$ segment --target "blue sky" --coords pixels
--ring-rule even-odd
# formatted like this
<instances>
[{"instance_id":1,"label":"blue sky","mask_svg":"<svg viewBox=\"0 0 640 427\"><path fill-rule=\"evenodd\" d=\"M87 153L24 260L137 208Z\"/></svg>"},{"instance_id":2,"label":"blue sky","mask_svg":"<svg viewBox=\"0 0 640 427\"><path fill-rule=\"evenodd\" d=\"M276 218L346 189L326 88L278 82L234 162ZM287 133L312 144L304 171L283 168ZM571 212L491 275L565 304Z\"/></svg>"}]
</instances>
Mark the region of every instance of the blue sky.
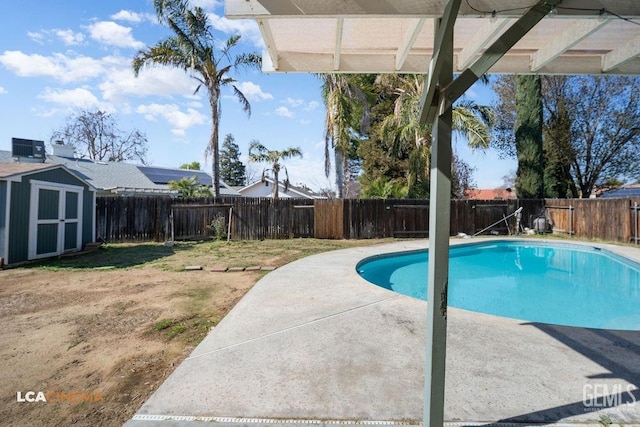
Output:
<instances>
[{"instance_id":1,"label":"blue sky","mask_svg":"<svg viewBox=\"0 0 640 427\"><path fill-rule=\"evenodd\" d=\"M5 12L0 17L0 138L0 149L9 151L12 137L49 141L53 131L61 129L69 115L82 109L100 109L112 113L123 130L138 129L147 135L149 149L148 163L159 166L176 167L183 163L200 161L206 170L210 169L210 161L205 164L204 152L210 133L211 121L205 92L194 95L195 81L180 70L157 68L143 71L137 79L133 74L130 61L138 50L155 43L168 34L168 30L157 24L151 0L120 0L98 1L76 0L22 0L19 7L8 0L0 0ZM325 112L320 93L320 82L315 76L306 74L264 74L255 70L235 74L239 87L251 102L252 114L249 119L229 92L224 95L220 135L232 134L242 153L245 163L249 142L255 139L272 149L300 146L305 158L286 162L292 183L304 183L315 189L333 187L333 178L324 178L323 124ZM221 41L234 34L242 34L240 51L262 51L263 44L254 21L226 20L221 0L191 0L210 14L211 22ZM513 160L500 160L494 152L472 152L466 148L466 141L457 138L453 148L468 162L476 167L475 178L479 188L491 188L502 185L502 177L516 167ZM467 95L478 102L489 103L492 95L488 88L474 86ZM259 174L263 166L253 164L248 168Z\"/></svg>"}]
</instances>

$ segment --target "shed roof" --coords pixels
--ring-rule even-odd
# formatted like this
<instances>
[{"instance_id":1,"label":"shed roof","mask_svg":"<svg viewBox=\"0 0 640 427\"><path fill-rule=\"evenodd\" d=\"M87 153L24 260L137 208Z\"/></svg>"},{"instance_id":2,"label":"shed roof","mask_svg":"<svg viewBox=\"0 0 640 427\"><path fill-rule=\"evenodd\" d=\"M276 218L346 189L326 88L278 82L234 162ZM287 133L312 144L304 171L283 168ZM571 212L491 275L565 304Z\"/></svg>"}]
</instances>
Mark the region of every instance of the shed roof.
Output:
<instances>
[{"instance_id":1,"label":"shed roof","mask_svg":"<svg viewBox=\"0 0 640 427\"><path fill-rule=\"evenodd\" d=\"M435 44L434 22L443 15L447 0L225 0L227 18L256 18L267 48L263 57L263 70L275 72L334 72L375 73L384 72L427 73ZM489 73L594 74L640 74L640 24L629 19L640 19L640 2L627 0L564 0L555 7L554 14L543 19L490 69ZM475 60L520 17L536 3L531 0L469 0L462 2L454 28L454 72L461 72Z\"/></svg>"},{"instance_id":2,"label":"shed roof","mask_svg":"<svg viewBox=\"0 0 640 427\"><path fill-rule=\"evenodd\" d=\"M26 174L32 172L41 171L49 169L53 169L59 167L58 165L47 164L41 163L0 163L0 178L7 178Z\"/></svg>"}]
</instances>

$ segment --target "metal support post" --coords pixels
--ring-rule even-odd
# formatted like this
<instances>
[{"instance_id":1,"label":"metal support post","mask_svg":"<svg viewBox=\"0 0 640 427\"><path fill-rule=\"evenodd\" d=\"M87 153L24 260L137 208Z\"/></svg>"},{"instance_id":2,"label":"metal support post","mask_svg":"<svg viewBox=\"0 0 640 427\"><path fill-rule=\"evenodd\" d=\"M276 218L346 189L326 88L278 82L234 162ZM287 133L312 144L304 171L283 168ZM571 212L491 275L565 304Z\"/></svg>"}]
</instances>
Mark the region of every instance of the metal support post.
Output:
<instances>
[{"instance_id":1,"label":"metal support post","mask_svg":"<svg viewBox=\"0 0 640 427\"><path fill-rule=\"evenodd\" d=\"M429 243L427 300L427 315L424 404L423 425L427 427L442 427L444 419L444 406L447 317L447 301L450 223L451 167L452 157L451 139L452 127L452 109L448 107L434 119L432 131L430 194ZM439 53L442 62L440 73L437 77L438 86L442 87L450 83L453 77L453 29L451 25L451 30L444 33Z\"/></svg>"}]
</instances>

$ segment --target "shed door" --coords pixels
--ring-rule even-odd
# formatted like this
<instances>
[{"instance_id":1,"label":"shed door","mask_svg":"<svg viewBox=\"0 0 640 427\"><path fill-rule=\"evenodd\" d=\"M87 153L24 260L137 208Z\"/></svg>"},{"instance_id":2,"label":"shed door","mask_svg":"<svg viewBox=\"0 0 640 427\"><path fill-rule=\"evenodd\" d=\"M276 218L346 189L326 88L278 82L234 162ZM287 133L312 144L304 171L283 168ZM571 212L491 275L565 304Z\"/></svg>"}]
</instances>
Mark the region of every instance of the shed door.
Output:
<instances>
[{"instance_id":1,"label":"shed door","mask_svg":"<svg viewBox=\"0 0 640 427\"><path fill-rule=\"evenodd\" d=\"M39 183L32 186L29 237L29 259L34 259L58 255L68 251L73 251L81 249L82 235L81 237L82 187L53 184L43 184Z\"/></svg>"}]
</instances>

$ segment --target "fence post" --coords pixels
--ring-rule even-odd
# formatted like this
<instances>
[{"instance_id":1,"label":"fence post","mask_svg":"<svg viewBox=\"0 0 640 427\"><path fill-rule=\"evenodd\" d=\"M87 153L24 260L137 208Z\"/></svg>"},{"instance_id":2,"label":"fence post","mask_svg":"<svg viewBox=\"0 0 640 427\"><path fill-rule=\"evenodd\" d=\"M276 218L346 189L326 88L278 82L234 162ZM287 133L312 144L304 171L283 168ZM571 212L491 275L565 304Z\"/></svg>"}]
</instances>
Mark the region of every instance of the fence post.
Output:
<instances>
[{"instance_id":1,"label":"fence post","mask_svg":"<svg viewBox=\"0 0 640 427\"><path fill-rule=\"evenodd\" d=\"M573 237L573 223L572 225L573 219L573 212L574 208L570 203L569 208L569 233L570 237Z\"/></svg>"},{"instance_id":2,"label":"fence post","mask_svg":"<svg viewBox=\"0 0 640 427\"><path fill-rule=\"evenodd\" d=\"M630 208L634 210L634 242L635 244L639 244L638 228L638 214L639 206L638 202L634 202L634 206Z\"/></svg>"}]
</instances>

